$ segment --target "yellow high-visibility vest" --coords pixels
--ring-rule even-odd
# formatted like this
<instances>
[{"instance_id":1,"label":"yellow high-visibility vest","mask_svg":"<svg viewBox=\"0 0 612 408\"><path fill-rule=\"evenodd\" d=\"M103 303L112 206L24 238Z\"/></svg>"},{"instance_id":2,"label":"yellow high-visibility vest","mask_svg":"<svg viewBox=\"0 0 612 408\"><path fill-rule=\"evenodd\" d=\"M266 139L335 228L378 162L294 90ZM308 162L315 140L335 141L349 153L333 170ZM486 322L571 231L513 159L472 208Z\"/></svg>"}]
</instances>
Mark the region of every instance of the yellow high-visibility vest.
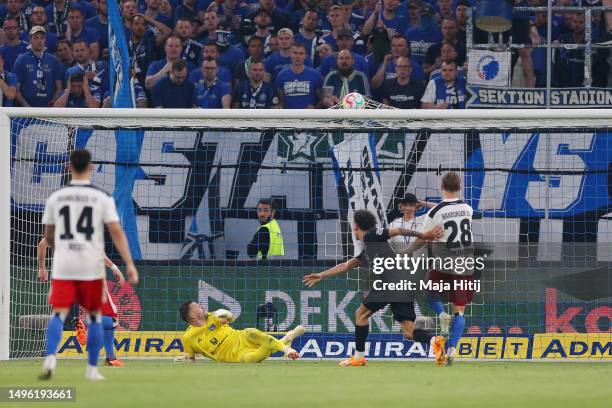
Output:
<instances>
[{"instance_id":1,"label":"yellow high-visibility vest","mask_svg":"<svg viewBox=\"0 0 612 408\"><path fill-rule=\"evenodd\" d=\"M267 258L274 256L280 256L284 255L284 243L281 230L278 222L274 219L273 219L267 223L260 226L260 228L264 228L268 229L270 238L269 247L267 255ZM260 250L257 255L258 259L262 259L262 254Z\"/></svg>"}]
</instances>

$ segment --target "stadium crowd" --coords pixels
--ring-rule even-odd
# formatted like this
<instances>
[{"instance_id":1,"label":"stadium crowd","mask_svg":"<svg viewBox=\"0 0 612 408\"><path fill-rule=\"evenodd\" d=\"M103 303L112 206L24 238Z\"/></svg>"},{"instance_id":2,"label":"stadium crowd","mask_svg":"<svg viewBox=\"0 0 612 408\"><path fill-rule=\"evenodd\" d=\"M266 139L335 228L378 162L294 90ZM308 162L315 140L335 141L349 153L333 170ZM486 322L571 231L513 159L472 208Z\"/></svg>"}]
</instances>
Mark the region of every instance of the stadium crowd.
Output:
<instances>
[{"instance_id":1,"label":"stadium crowd","mask_svg":"<svg viewBox=\"0 0 612 408\"><path fill-rule=\"evenodd\" d=\"M466 27L471 0L121 0L120 5L130 56L135 98L138 107L169 108L325 108L334 105L349 92L357 91L378 101L400 108L466 108ZM2 106L109 107L109 59L107 0L8 0L0 6L0 87ZM556 49L554 56L553 85L557 87L580 87L584 84L585 49ZM512 64L521 70L521 87L546 86L546 48L522 48L513 52ZM546 42L547 13L515 14L509 34L515 44L534 44ZM582 12L553 15L553 42L585 44L585 17ZM612 86L609 76L609 49L593 49L592 86ZM592 42L610 42L611 13L592 12ZM515 0L515 6L545 6L542 0ZM488 34L475 28L474 43L488 43ZM572 6L574 0L557 0L556 5ZM602 5L600 0L592 0L588 5Z\"/></svg>"}]
</instances>

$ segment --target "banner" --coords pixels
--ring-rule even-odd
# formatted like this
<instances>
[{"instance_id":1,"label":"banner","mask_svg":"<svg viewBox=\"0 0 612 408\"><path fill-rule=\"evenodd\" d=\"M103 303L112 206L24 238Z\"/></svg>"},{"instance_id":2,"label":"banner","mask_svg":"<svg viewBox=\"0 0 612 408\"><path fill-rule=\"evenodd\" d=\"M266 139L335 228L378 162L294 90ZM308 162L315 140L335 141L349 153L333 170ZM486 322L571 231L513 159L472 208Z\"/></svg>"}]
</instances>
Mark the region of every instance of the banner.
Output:
<instances>
[{"instance_id":1,"label":"banner","mask_svg":"<svg viewBox=\"0 0 612 408\"><path fill-rule=\"evenodd\" d=\"M117 357L174 357L183 355L183 347L181 338L184 332L178 331L152 332L140 331L134 332L116 331L114 343ZM355 348L354 334L350 333L336 334L314 332L309 332L292 342L292 347L298 351L301 358L321 359L326 358L346 358L354 354ZM432 358L434 353L421 344L416 342L403 340L401 335L395 334L373 334L368 337L365 350L367 358L396 358L417 359ZM86 352L85 348L79 344L73 332L64 332L58 352L58 357L62 358L71 357L82 357ZM282 353L275 353L273 357L282 357ZM270 333L281 338L281 333ZM104 355L104 348L100 354ZM203 358L201 355L195 358Z\"/></svg>"},{"instance_id":2,"label":"banner","mask_svg":"<svg viewBox=\"0 0 612 408\"><path fill-rule=\"evenodd\" d=\"M343 142L333 146L334 166L336 170L336 179L339 184L343 183L348 199L348 210L347 219L350 225L353 225L354 212L359 209L367 209L375 215L379 227L386 227L387 223L386 210L378 167L374 134L352 134ZM362 245L351 231L355 257L362 251Z\"/></svg>"},{"instance_id":3,"label":"banner","mask_svg":"<svg viewBox=\"0 0 612 408\"><path fill-rule=\"evenodd\" d=\"M612 333L592 334L584 334L568 333L562 334L550 333L544 334L535 334L533 338L532 353L532 358L555 359L572 359L579 360L612 359Z\"/></svg>"},{"instance_id":4,"label":"banner","mask_svg":"<svg viewBox=\"0 0 612 408\"><path fill-rule=\"evenodd\" d=\"M259 225L254 211L259 198L273 196L283 209L276 214L285 240L286 259L343 259L353 252L346 243L353 242L346 222L351 205L371 209L383 223L399 215L391 197L409 192L429 201L441 201L440 176L444 169L457 169L464 181L463 197L476 211L473 223L477 242L495 236L496 242L517 242L527 219L532 232L548 227L543 220L547 211L555 226L546 237L553 242L597 241L604 246L596 251L600 260L612 260L608 243L612 242L611 198L607 174L612 162L612 146L608 129L575 126L570 133L565 129L465 130L442 131L376 130L369 134L338 130L253 130L237 131L198 129L138 129L135 136L116 136L112 129L78 129L75 136L65 125L13 119L12 171L25 176L12 178L11 191L14 216L27 222L16 223L13 241L15 253L35 255L37 240L42 232L27 229L38 228L45 197L66 182L66 151L73 146L91 150L95 169L92 181L106 192L114 192L133 253L143 260L161 261L223 259L248 259L245 249ZM338 177L346 177L339 186ZM531 243L540 239L533 235ZM106 248L113 256L113 247Z\"/></svg>"},{"instance_id":5,"label":"banner","mask_svg":"<svg viewBox=\"0 0 612 408\"><path fill-rule=\"evenodd\" d=\"M546 89L540 88L516 88L510 89L490 88L478 86L469 86L468 91L472 94L467 103L469 108L546 108L547 94ZM550 106L554 108L612 108L612 89L608 88L557 88L550 91Z\"/></svg>"},{"instance_id":6,"label":"banner","mask_svg":"<svg viewBox=\"0 0 612 408\"><path fill-rule=\"evenodd\" d=\"M557 360L586 360L595 361L612 359L612 334L566 334L544 333L532 335L478 336L469 335L462 337L457 346L456 359L504 360L523 360L534 359ZM114 343L117 357L150 357L165 358L183 355L182 331L149 332L145 331L116 331ZM307 332L292 343L292 347L298 351L300 358L313 359L344 359L354 354L355 350L354 334L350 333L337 334L333 333ZM369 334L365 349L365 356L369 359L433 359L433 350L420 343L403 339L401 334ZM79 344L73 332L64 332L58 352L58 358L68 358L83 357L86 352L85 348ZM276 353L273 357L282 357L282 353ZM277 338L282 335L273 333ZM104 355L104 348L100 354Z\"/></svg>"},{"instance_id":7,"label":"banner","mask_svg":"<svg viewBox=\"0 0 612 408\"><path fill-rule=\"evenodd\" d=\"M468 75L467 79L469 85L480 85L500 87L510 87L511 74L511 52L498 52L486 50L471 49L468 55Z\"/></svg>"}]
</instances>

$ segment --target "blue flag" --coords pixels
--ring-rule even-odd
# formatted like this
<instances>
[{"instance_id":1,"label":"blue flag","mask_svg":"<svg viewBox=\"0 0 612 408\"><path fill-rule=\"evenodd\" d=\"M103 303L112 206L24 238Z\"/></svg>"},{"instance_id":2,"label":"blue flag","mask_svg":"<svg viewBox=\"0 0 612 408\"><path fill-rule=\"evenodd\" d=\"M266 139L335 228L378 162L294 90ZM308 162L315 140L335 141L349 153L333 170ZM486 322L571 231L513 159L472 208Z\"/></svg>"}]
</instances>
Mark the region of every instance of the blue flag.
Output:
<instances>
[{"instance_id":1,"label":"blue flag","mask_svg":"<svg viewBox=\"0 0 612 408\"><path fill-rule=\"evenodd\" d=\"M108 0L108 7L109 31L109 49L111 69L110 72L110 80L112 85L110 92L113 108L135 108L135 101L133 95L130 72L130 60L123 22L121 17L117 0Z\"/></svg>"},{"instance_id":2,"label":"blue flag","mask_svg":"<svg viewBox=\"0 0 612 408\"><path fill-rule=\"evenodd\" d=\"M142 258L139 242L135 210L132 197L134 185L137 178L142 178L142 170L139 165L143 136L142 131L132 130L115 130L116 150L115 190L113 196L122 225L125 231L133 258L137 260ZM116 0L108 0L109 33L109 49L111 69L110 71L111 87L110 91L112 108L135 108L135 100L130 72L131 66L123 23Z\"/></svg>"}]
</instances>

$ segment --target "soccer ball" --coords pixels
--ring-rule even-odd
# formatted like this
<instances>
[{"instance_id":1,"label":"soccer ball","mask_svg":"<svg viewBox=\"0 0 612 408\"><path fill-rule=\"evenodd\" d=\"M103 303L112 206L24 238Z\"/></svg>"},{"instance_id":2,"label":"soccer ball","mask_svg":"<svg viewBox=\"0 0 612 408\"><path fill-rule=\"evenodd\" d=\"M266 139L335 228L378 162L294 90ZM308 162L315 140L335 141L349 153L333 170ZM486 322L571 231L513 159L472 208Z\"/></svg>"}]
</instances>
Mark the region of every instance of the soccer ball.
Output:
<instances>
[{"instance_id":1,"label":"soccer ball","mask_svg":"<svg viewBox=\"0 0 612 408\"><path fill-rule=\"evenodd\" d=\"M365 109L366 105L366 101L364 97L360 94L356 92L352 92L347 94L343 99L341 105L343 109L349 109L356 110Z\"/></svg>"}]
</instances>

